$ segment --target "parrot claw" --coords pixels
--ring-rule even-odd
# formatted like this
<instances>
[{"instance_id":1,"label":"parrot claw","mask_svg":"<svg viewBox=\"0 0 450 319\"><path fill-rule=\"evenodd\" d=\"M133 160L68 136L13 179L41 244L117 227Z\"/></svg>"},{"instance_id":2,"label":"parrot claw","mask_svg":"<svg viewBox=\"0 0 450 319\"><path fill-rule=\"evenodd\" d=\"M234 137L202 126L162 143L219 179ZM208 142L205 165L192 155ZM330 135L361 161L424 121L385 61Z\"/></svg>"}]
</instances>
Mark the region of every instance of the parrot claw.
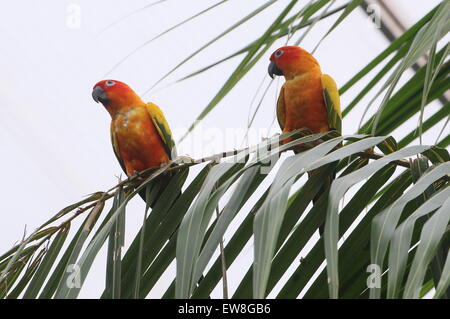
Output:
<instances>
[{"instance_id":1,"label":"parrot claw","mask_svg":"<svg viewBox=\"0 0 450 319\"><path fill-rule=\"evenodd\" d=\"M133 175L134 177L135 175L138 179L142 177L142 175L140 171L138 171L134 170Z\"/></svg>"}]
</instances>

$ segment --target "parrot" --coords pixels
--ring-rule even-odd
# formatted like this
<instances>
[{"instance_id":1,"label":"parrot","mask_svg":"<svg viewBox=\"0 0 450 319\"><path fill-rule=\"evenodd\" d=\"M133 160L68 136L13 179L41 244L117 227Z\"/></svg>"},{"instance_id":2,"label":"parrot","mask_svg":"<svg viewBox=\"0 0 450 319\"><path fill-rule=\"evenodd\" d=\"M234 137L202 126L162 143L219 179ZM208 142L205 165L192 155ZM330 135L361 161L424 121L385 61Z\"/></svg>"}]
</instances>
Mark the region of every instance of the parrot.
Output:
<instances>
[{"instance_id":1,"label":"parrot","mask_svg":"<svg viewBox=\"0 0 450 319\"><path fill-rule=\"evenodd\" d=\"M150 102L146 103L125 83L115 80L108 79L96 83L93 88L92 95L95 102L102 103L111 116L110 134L114 153L121 167L129 177L133 176L149 168L158 168L167 163L176 157L176 150L175 145L169 125L161 109L155 104ZM168 184L167 176L161 175L155 181L160 191ZM145 200L145 189L138 194ZM152 208L154 201L150 205Z\"/></svg>"},{"instance_id":2,"label":"parrot","mask_svg":"<svg viewBox=\"0 0 450 319\"><path fill-rule=\"evenodd\" d=\"M284 76L285 82L281 88L277 102L276 111L278 122L283 133L287 133L302 128L307 128L315 134L335 130L340 134L342 129L342 117L340 107L340 99L338 89L336 84L332 77L326 74L322 74L320 66L317 60L307 51L297 46L284 46L274 51L271 55L268 70L270 77L279 76ZM327 190L335 176L336 172L333 172L313 199L313 204L315 204L323 193ZM323 231L323 224L319 230L321 234ZM314 171L308 173L313 176Z\"/></svg>"}]
</instances>

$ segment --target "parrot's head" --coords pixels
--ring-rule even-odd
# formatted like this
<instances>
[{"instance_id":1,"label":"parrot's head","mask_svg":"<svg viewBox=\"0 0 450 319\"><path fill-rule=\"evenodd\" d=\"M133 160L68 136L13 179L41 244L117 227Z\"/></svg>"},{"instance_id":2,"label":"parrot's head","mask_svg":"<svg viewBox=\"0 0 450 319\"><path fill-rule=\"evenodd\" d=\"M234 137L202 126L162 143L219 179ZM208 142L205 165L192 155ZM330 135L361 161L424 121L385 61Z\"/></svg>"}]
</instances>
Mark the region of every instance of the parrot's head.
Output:
<instances>
[{"instance_id":1,"label":"parrot's head","mask_svg":"<svg viewBox=\"0 0 450 319\"><path fill-rule=\"evenodd\" d=\"M295 46L285 46L276 50L270 57L270 63L268 69L268 74L273 78L275 74L279 76L283 75L287 79L291 79L296 76L306 72L309 72L316 69L321 69L317 61L310 53L303 49L299 47Z\"/></svg>"},{"instance_id":2,"label":"parrot's head","mask_svg":"<svg viewBox=\"0 0 450 319\"><path fill-rule=\"evenodd\" d=\"M141 102L141 100L137 94L126 84L122 82L116 80L112 80L103 80L94 85L93 89L92 94L94 101L102 103L107 110L111 113L123 108L134 105Z\"/></svg>"}]
</instances>

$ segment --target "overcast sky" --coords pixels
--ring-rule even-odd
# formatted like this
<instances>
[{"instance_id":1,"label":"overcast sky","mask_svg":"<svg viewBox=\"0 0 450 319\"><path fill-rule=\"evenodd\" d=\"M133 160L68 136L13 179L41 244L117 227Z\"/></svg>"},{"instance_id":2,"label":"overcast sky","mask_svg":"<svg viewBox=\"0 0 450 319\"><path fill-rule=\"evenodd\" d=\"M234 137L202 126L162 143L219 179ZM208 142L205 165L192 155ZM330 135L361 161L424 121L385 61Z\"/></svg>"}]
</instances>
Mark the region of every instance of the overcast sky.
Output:
<instances>
[{"instance_id":1,"label":"overcast sky","mask_svg":"<svg viewBox=\"0 0 450 319\"><path fill-rule=\"evenodd\" d=\"M62 208L79 200L87 194L106 189L113 185L121 171L112 151L109 134L110 115L90 97L92 88L115 64L152 37L214 3L210 0L185 1L173 0L127 15L151 2L147 0L124 1L120 0L48 1L4 1L0 13L0 38L2 42L0 65L0 143L1 151L0 164L3 169L3 181L1 191L3 217L0 238L0 252L7 250L21 237L26 224L28 233ZM174 132L179 138L207 104L241 60L241 55L201 75L175 85L165 86L185 75L234 52L261 35L288 1L280 0L252 20L210 47L168 78L156 89L146 94L143 100L155 102L163 109ZM142 48L109 74L108 78L124 81L141 94L178 62L264 2L256 0L230 1ZM261 81L267 82L268 53L256 67L203 121L194 146L188 141L178 146L179 154L197 157L242 146L242 133L246 126L251 102ZM389 44L359 8L323 42L315 54L324 72L333 76L338 84L342 85ZM391 0L403 23L410 26L440 1L436 0ZM253 126L263 137L278 131L277 123L273 123L277 85L276 81L262 104ZM98 297L104 281L104 259L100 258L81 293L82 297ZM137 198L130 206L127 217L127 245L131 241L142 220L142 203ZM335 16L317 24L300 45L310 51L335 20ZM344 133L354 133L364 108L360 106L346 117L343 126ZM416 126L416 120L410 120L393 134L398 140ZM247 257L237 261L232 269L241 269L251 261L252 248L250 243L245 251ZM342 98L343 107L362 88L363 81ZM425 135L425 143L435 143L436 130ZM150 296L158 296L170 282L166 280ZM231 286L235 287L240 278L231 276ZM284 44L283 40L276 43L271 51ZM250 143L258 143L257 135ZM408 70L403 81L411 74ZM293 36L294 42L301 33ZM346 1L336 1L339 6ZM427 109L431 112L437 104Z\"/></svg>"}]
</instances>

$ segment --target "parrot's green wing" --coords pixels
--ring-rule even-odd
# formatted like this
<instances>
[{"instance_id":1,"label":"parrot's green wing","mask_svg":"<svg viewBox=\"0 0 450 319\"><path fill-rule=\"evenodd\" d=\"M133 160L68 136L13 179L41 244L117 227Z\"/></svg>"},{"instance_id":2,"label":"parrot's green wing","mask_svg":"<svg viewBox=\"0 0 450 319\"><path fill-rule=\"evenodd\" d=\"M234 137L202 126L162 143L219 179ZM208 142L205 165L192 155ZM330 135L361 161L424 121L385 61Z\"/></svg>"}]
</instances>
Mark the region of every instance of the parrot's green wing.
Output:
<instances>
[{"instance_id":1,"label":"parrot's green wing","mask_svg":"<svg viewBox=\"0 0 450 319\"><path fill-rule=\"evenodd\" d=\"M321 80L324 91L324 98L328 114L328 124L330 128L342 133L342 118L340 106L340 101L339 92L336 84L332 77L326 74L321 76Z\"/></svg>"},{"instance_id":2,"label":"parrot's green wing","mask_svg":"<svg viewBox=\"0 0 450 319\"><path fill-rule=\"evenodd\" d=\"M126 174L126 169L123 161L120 156L117 140L116 135L113 129L113 123L111 123L110 132L111 137L111 141L113 148L114 153L121 167Z\"/></svg>"},{"instance_id":3,"label":"parrot's green wing","mask_svg":"<svg viewBox=\"0 0 450 319\"><path fill-rule=\"evenodd\" d=\"M156 104L150 102L146 104L147 109L154 124L164 144L167 153L170 159L176 158L176 150L175 143L173 139L171 130L165 117L162 111Z\"/></svg>"},{"instance_id":4,"label":"parrot's green wing","mask_svg":"<svg viewBox=\"0 0 450 319\"><path fill-rule=\"evenodd\" d=\"M277 118L279 125L282 131L284 129L286 118L285 106L284 93L284 85L283 85L280 91L279 96L277 102L277 111L276 109Z\"/></svg>"}]
</instances>

